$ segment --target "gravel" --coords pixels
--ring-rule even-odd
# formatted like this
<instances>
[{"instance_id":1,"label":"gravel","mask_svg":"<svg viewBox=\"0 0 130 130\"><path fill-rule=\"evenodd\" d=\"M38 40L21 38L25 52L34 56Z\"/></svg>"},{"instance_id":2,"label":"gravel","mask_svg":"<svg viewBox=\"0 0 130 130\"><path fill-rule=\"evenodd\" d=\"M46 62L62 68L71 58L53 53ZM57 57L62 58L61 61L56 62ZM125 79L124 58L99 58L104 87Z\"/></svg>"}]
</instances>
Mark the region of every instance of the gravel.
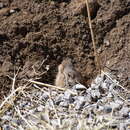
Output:
<instances>
[{"instance_id":1,"label":"gravel","mask_svg":"<svg viewBox=\"0 0 130 130\"><path fill-rule=\"evenodd\" d=\"M3 113L0 117L0 125L4 130L19 129L27 129L30 127L37 129L41 129L45 128L52 129L50 128L57 129L72 129L76 130L81 129L107 129L107 128L124 130L130 128L130 104L125 96L118 96L121 94L125 94L125 90L120 93L119 91L119 87L116 80L112 81L107 75L111 76L110 74L104 73L96 77L92 83L90 88L86 88L84 85L78 84L69 89L65 91L59 91L52 89L43 89L40 92L38 88L34 88L28 92L26 89L26 94L22 94L17 97L12 107L8 108L6 112ZM71 93L75 91L76 95ZM19 109L20 113L17 113Z\"/></svg>"}]
</instances>

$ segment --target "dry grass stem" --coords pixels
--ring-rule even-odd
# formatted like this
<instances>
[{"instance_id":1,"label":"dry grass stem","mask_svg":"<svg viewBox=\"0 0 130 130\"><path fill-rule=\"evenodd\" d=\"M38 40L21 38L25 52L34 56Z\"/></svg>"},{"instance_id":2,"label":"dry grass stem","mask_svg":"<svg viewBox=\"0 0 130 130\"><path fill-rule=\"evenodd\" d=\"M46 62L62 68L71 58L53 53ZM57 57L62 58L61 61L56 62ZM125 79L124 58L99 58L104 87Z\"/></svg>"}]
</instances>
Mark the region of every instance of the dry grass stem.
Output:
<instances>
[{"instance_id":1,"label":"dry grass stem","mask_svg":"<svg viewBox=\"0 0 130 130\"><path fill-rule=\"evenodd\" d=\"M46 104L45 103L44 99L43 101L40 101L40 98L39 98L34 95L34 96L32 97L36 99L32 99L31 95L27 92L25 92L26 96L25 97L29 98L31 102L34 102L40 104L38 103L42 104Z\"/></svg>"},{"instance_id":2,"label":"dry grass stem","mask_svg":"<svg viewBox=\"0 0 130 130\"><path fill-rule=\"evenodd\" d=\"M56 117L58 121L59 126L61 127L60 119L58 115L57 110L55 107L53 100L51 97L50 93L49 96L50 100L51 98L53 109L56 115Z\"/></svg>"},{"instance_id":3,"label":"dry grass stem","mask_svg":"<svg viewBox=\"0 0 130 130\"><path fill-rule=\"evenodd\" d=\"M59 87L53 85L42 83L37 81L29 80L29 82L40 85L45 86L51 88L57 89L62 91L66 91L68 89ZM77 95L77 93L75 93L70 90L69 91L70 93L74 95Z\"/></svg>"},{"instance_id":4,"label":"dry grass stem","mask_svg":"<svg viewBox=\"0 0 130 130\"><path fill-rule=\"evenodd\" d=\"M1 109L5 104L6 102L7 104L8 100L12 98L14 94L20 90L21 90L21 86L19 87L12 92L11 93L6 99L5 97L5 100L1 103L0 108Z\"/></svg>"},{"instance_id":5,"label":"dry grass stem","mask_svg":"<svg viewBox=\"0 0 130 130\"><path fill-rule=\"evenodd\" d=\"M20 118L21 116L22 120L24 120L28 126L32 129L32 125L23 117L18 107L17 109L15 106L15 109L19 116Z\"/></svg>"},{"instance_id":6,"label":"dry grass stem","mask_svg":"<svg viewBox=\"0 0 130 130\"><path fill-rule=\"evenodd\" d=\"M30 115L38 119L39 119L39 117L33 114L28 111L24 111L25 113Z\"/></svg>"},{"instance_id":7,"label":"dry grass stem","mask_svg":"<svg viewBox=\"0 0 130 130\"><path fill-rule=\"evenodd\" d=\"M117 95L128 105L130 105L130 103L125 99L117 92L114 90L113 89L115 96Z\"/></svg>"},{"instance_id":8,"label":"dry grass stem","mask_svg":"<svg viewBox=\"0 0 130 130\"><path fill-rule=\"evenodd\" d=\"M93 32L91 18L90 13L89 4L88 0L85 0L87 9L88 18L89 22L89 26L91 34L92 42L94 50L95 62L95 63L97 66L101 74L101 69L100 58L97 53L96 46L94 38L94 33Z\"/></svg>"},{"instance_id":9,"label":"dry grass stem","mask_svg":"<svg viewBox=\"0 0 130 130\"><path fill-rule=\"evenodd\" d=\"M103 71L102 72L103 74L107 76L110 80L118 86L120 87L128 93L130 93L130 91L129 91L117 82L114 81L108 74Z\"/></svg>"},{"instance_id":10,"label":"dry grass stem","mask_svg":"<svg viewBox=\"0 0 130 130\"><path fill-rule=\"evenodd\" d=\"M15 86L16 78L19 72L20 68L19 66L17 73L15 75L15 70L14 73L14 78L10 78L13 80L12 87L12 93L15 89Z\"/></svg>"},{"instance_id":11,"label":"dry grass stem","mask_svg":"<svg viewBox=\"0 0 130 130\"><path fill-rule=\"evenodd\" d=\"M59 87L53 85L47 84L41 82L30 80L29 81L29 82L40 85L45 86L51 88L59 89L60 90L65 91L67 89Z\"/></svg>"}]
</instances>

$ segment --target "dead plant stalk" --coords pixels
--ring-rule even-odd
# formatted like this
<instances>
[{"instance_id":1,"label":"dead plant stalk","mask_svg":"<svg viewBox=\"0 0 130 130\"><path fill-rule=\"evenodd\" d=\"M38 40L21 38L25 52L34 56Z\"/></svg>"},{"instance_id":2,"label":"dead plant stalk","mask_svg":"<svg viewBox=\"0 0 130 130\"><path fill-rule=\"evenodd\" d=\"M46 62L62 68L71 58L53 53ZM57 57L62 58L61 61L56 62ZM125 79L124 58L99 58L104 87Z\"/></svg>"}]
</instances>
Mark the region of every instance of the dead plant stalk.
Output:
<instances>
[{"instance_id":1,"label":"dead plant stalk","mask_svg":"<svg viewBox=\"0 0 130 130\"><path fill-rule=\"evenodd\" d=\"M92 40L92 42L94 50L95 61L95 65L96 65L100 72L101 74L101 70L100 59L97 53L96 46L94 38L94 33L93 32L91 18L90 13L89 4L88 0L85 0L87 9L88 18L89 22L89 26Z\"/></svg>"},{"instance_id":2,"label":"dead plant stalk","mask_svg":"<svg viewBox=\"0 0 130 130\"><path fill-rule=\"evenodd\" d=\"M37 81L29 80L29 82L40 85L50 88L57 89L63 91L64 91L68 90L71 94L76 95L78 94L68 89L59 87L57 86L52 85L43 83Z\"/></svg>"}]
</instances>

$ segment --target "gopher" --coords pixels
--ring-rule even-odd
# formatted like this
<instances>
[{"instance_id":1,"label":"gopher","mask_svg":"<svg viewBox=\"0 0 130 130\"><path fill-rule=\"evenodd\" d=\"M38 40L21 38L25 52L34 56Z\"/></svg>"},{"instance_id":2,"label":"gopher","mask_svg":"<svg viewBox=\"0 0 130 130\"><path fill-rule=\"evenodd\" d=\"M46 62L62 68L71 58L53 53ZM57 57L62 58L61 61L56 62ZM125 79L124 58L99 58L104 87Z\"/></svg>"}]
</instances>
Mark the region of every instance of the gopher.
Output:
<instances>
[{"instance_id":1,"label":"gopher","mask_svg":"<svg viewBox=\"0 0 130 130\"><path fill-rule=\"evenodd\" d=\"M74 67L72 63L72 60L70 58L66 58L66 59L62 61L62 62L58 67L58 72L56 76L55 85L61 87L71 87L77 84L77 83L81 83L82 85L83 81L81 74L74 68Z\"/></svg>"}]
</instances>

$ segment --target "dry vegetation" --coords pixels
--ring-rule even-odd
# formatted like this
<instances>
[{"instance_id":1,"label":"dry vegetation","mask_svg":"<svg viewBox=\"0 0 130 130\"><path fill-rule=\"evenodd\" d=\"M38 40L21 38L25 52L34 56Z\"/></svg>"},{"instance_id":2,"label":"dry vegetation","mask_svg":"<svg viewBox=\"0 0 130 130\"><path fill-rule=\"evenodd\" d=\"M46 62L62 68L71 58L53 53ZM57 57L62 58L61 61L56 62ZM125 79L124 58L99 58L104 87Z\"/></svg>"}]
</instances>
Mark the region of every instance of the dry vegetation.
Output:
<instances>
[{"instance_id":1,"label":"dry vegetation","mask_svg":"<svg viewBox=\"0 0 130 130\"><path fill-rule=\"evenodd\" d=\"M42 129L40 130L48 129L50 130L63 129L67 130L72 129L81 130L85 130L89 129L90 130L111 129L115 128L120 129L124 128L129 129L130 125L129 118L129 105L130 107L129 96L130 92L122 86L107 73L102 71L102 74L98 76L92 84L91 88L87 89L79 85L78 89L66 89L43 83L25 79L27 81L23 83L23 85L16 86L15 84L18 74L18 73L14 75L14 78L12 78L12 89L10 93L3 101L0 106L1 125L5 129L7 129L7 125L11 129L25 129L29 130ZM56 97L64 98L68 99L68 96L74 100L74 101L68 104L68 106L62 104L57 104L59 99ZM87 97L84 101L84 106L81 102L83 97ZM92 99L89 102L88 98L91 94ZM98 87L99 91L100 89L100 94L95 91ZM113 103L107 107L106 107L109 103ZM77 108L78 103L81 108ZM76 99L78 96L81 101ZM75 101L79 101L76 105ZM127 110L124 110L124 107L127 108ZM68 102L66 100L64 103ZM123 120L123 125L122 123Z\"/></svg>"}]
</instances>

